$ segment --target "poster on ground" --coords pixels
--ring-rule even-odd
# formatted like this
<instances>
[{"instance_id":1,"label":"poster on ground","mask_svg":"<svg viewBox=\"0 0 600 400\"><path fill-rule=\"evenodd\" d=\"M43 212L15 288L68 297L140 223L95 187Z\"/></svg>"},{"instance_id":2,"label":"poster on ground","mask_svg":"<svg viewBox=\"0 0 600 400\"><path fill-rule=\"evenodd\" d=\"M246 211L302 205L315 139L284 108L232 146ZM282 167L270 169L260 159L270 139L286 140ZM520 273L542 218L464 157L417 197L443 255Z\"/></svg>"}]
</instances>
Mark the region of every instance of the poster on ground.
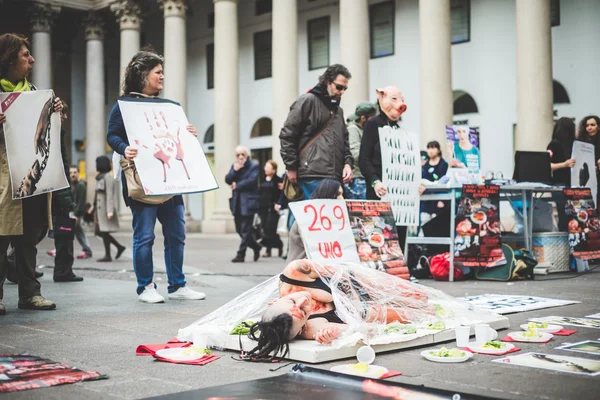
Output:
<instances>
[{"instance_id":1,"label":"poster on ground","mask_svg":"<svg viewBox=\"0 0 600 400\"><path fill-rule=\"evenodd\" d=\"M594 355L600 355L600 341L588 340L580 342L563 344L555 349L582 353Z\"/></svg>"},{"instance_id":2,"label":"poster on ground","mask_svg":"<svg viewBox=\"0 0 600 400\"><path fill-rule=\"evenodd\" d=\"M592 328L596 329L600 329L600 319L594 319L574 317L556 316L547 316L549 317L533 318L528 319L534 322L544 322L562 325L568 325L578 327Z\"/></svg>"},{"instance_id":3,"label":"poster on ground","mask_svg":"<svg viewBox=\"0 0 600 400\"><path fill-rule=\"evenodd\" d=\"M479 147L479 137L474 128L471 128L467 125L446 125L447 146L449 162L451 168L456 168L465 169L474 174L479 174L481 161Z\"/></svg>"},{"instance_id":4,"label":"poster on ground","mask_svg":"<svg viewBox=\"0 0 600 400\"><path fill-rule=\"evenodd\" d=\"M308 258L317 261L327 263L338 263L345 262L360 263L348 215L348 210L344 200L310 200L290 203L289 207L295 218L303 240Z\"/></svg>"},{"instance_id":5,"label":"poster on ground","mask_svg":"<svg viewBox=\"0 0 600 400\"><path fill-rule=\"evenodd\" d=\"M491 311L501 315L557 307L579 303L581 302L576 301L555 299L531 296L513 295L489 294L483 294L481 295L464 297L459 300L467 302L478 308Z\"/></svg>"},{"instance_id":6,"label":"poster on ground","mask_svg":"<svg viewBox=\"0 0 600 400\"><path fill-rule=\"evenodd\" d=\"M58 190L68 187L69 183L65 174L61 150L61 123L60 114L53 111L54 92L50 90L39 90L39 91L4 93L0 93L0 107L6 117L6 121L3 125L12 191L12 199L21 199Z\"/></svg>"},{"instance_id":7,"label":"poster on ground","mask_svg":"<svg viewBox=\"0 0 600 400\"><path fill-rule=\"evenodd\" d=\"M565 203L565 210L568 222L569 242L571 253L574 257L582 260L591 260L600 258L600 222L598 218L598 213L590 189L586 188L582 189L572 189L568 188L564 189Z\"/></svg>"},{"instance_id":8,"label":"poster on ground","mask_svg":"<svg viewBox=\"0 0 600 400\"><path fill-rule=\"evenodd\" d=\"M363 264L372 268L394 274L395 270L405 266L405 259L400 244L390 203L379 201L363 201L353 200L346 202L352 231L360 260Z\"/></svg>"},{"instance_id":9,"label":"poster on ground","mask_svg":"<svg viewBox=\"0 0 600 400\"><path fill-rule=\"evenodd\" d=\"M130 145L138 149L138 155L134 161L140 177L146 195L171 195L189 193L203 192L217 189L218 185L201 146L197 138L187 130L188 120L181 106L171 101L162 99L142 99L133 98L125 100L118 101Z\"/></svg>"},{"instance_id":10,"label":"poster on ground","mask_svg":"<svg viewBox=\"0 0 600 400\"><path fill-rule=\"evenodd\" d=\"M576 160L575 166L571 170L571 187L590 188L594 202L594 204L597 204L597 190L598 184L595 172L596 168L595 157L595 148L594 144L579 141L575 141L572 150L572 158Z\"/></svg>"},{"instance_id":11,"label":"poster on ground","mask_svg":"<svg viewBox=\"0 0 600 400\"><path fill-rule=\"evenodd\" d=\"M408 132L401 128L393 128L389 126L379 127L379 132L382 161L382 182L387 189L387 195L381 200L388 201L391 205L393 214L395 218L395 226L417 226L419 222L420 199L419 190L421 179L421 173L419 138L416 133Z\"/></svg>"},{"instance_id":12,"label":"poster on ground","mask_svg":"<svg viewBox=\"0 0 600 400\"><path fill-rule=\"evenodd\" d=\"M455 222L455 256L454 261L462 263L465 267L493 267L506 264L506 260L502 252L501 231L499 213L499 185L463 185L461 197L459 201Z\"/></svg>"},{"instance_id":13,"label":"poster on ground","mask_svg":"<svg viewBox=\"0 0 600 400\"><path fill-rule=\"evenodd\" d=\"M524 354L497 359L492 360L492 362L535 368L539 368L553 371L592 376L596 376L600 374L600 360L595 360L575 357L552 355L532 352Z\"/></svg>"}]
</instances>

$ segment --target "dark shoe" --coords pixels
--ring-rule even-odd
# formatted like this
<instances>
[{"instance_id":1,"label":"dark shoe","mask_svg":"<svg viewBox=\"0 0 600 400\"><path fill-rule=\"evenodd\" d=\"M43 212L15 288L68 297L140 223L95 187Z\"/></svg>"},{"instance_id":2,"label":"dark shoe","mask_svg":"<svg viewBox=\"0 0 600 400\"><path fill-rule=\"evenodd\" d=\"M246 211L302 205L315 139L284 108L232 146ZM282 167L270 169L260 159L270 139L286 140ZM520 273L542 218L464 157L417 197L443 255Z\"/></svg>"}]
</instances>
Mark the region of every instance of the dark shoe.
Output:
<instances>
[{"instance_id":1,"label":"dark shoe","mask_svg":"<svg viewBox=\"0 0 600 400\"><path fill-rule=\"evenodd\" d=\"M54 282L80 282L84 280L84 278L79 276L73 275L72 276L64 277L54 277Z\"/></svg>"},{"instance_id":2,"label":"dark shoe","mask_svg":"<svg viewBox=\"0 0 600 400\"><path fill-rule=\"evenodd\" d=\"M19 309L42 310L53 310L56 308L56 304L40 295L38 295L24 301L20 300L19 299L18 306Z\"/></svg>"},{"instance_id":3,"label":"dark shoe","mask_svg":"<svg viewBox=\"0 0 600 400\"><path fill-rule=\"evenodd\" d=\"M271 256L271 250L269 249L263 254L263 258L270 258Z\"/></svg>"},{"instance_id":4,"label":"dark shoe","mask_svg":"<svg viewBox=\"0 0 600 400\"><path fill-rule=\"evenodd\" d=\"M117 259L118 260L121 256L125 250L126 248L127 247L123 246L119 248L116 255L115 259Z\"/></svg>"},{"instance_id":5,"label":"dark shoe","mask_svg":"<svg viewBox=\"0 0 600 400\"><path fill-rule=\"evenodd\" d=\"M36 278L40 278L44 276L44 273L36 270L35 272L35 276Z\"/></svg>"},{"instance_id":6,"label":"dark shoe","mask_svg":"<svg viewBox=\"0 0 600 400\"><path fill-rule=\"evenodd\" d=\"M233 263L243 263L245 261L243 256L238 255L233 259L230 261Z\"/></svg>"},{"instance_id":7,"label":"dark shoe","mask_svg":"<svg viewBox=\"0 0 600 400\"><path fill-rule=\"evenodd\" d=\"M279 248L278 246L278 257L282 257L283 251L283 247L282 244Z\"/></svg>"},{"instance_id":8,"label":"dark shoe","mask_svg":"<svg viewBox=\"0 0 600 400\"><path fill-rule=\"evenodd\" d=\"M102 258L95 260L98 262L112 262L112 258L110 256L106 256Z\"/></svg>"},{"instance_id":9,"label":"dark shoe","mask_svg":"<svg viewBox=\"0 0 600 400\"><path fill-rule=\"evenodd\" d=\"M262 248L262 246L260 246L254 249L254 256L253 258L254 262L258 261L258 260L260 257L260 252Z\"/></svg>"},{"instance_id":10,"label":"dark shoe","mask_svg":"<svg viewBox=\"0 0 600 400\"><path fill-rule=\"evenodd\" d=\"M6 315L6 309L3 303L2 299L0 299L0 315Z\"/></svg>"},{"instance_id":11,"label":"dark shoe","mask_svg":"<svg viewBox=\"0 0 600 400\"><path fill-rule=\"evenodd\" d=\"M84 259L91 258L92 256L92 255L86 252L83 252L78 255L77 254L77 259Z\"/></svg>"}]
</instances>

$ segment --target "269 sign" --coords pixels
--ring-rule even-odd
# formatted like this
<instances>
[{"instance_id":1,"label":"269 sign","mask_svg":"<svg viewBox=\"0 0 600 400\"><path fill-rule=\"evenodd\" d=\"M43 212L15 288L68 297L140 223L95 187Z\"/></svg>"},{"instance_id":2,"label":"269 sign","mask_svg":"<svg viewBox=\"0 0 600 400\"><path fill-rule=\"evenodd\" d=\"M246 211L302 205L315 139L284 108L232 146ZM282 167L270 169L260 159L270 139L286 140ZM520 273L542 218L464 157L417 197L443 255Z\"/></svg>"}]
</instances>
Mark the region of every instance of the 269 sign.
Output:
<instances>
[{"instance_id":1,"label":"269 sign","mask_svg":"<svg viewBox=\"0 0 600 400\"><path fill-rule=\"evenodd\" d=\"M311 214L312 212L313 218L312 222L308 228L309 231L319 231L323 230L328 231L333 229L332 221L327 215L324 211L326 205L321 205L318 213L315 205L309 204L304 207L304 213ZM345 227L345 221L346 217L344 211L341 206L338 205L333 207L333 214L334 218L342 222L341 227L337 230L343 230Z\"/></svg>"}]
</instances>

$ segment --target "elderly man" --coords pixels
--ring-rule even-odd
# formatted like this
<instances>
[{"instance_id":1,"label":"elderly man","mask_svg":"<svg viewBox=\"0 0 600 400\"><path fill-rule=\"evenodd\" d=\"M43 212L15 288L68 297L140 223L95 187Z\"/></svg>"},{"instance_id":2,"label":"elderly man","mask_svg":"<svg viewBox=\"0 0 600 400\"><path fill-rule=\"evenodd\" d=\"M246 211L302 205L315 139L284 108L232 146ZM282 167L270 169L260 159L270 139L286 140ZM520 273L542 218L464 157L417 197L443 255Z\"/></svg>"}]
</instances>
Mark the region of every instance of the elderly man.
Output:
<instances>
[{"instance_id":1,"label":"elderly man","mask_svg":"<svg viewBox=\"0 0 600 400\"><path fill-rule=\"evenodd\" d=\"M259 209L259 193L258 189L259 179L259 168L258 164L250 160L248 148L239 145L236 149L236 159L225 179L226 183L230 185L232 189L232 197L230 200L230 208L235 220L236 230L241 238L240 246L236 257L231 261L237 263L245 261L245 254L248 247L252 248L254 252L254 262L259 259L262 246L256 242L253 233L253 225L254 217Z\"/></svg>"}]
</instances>

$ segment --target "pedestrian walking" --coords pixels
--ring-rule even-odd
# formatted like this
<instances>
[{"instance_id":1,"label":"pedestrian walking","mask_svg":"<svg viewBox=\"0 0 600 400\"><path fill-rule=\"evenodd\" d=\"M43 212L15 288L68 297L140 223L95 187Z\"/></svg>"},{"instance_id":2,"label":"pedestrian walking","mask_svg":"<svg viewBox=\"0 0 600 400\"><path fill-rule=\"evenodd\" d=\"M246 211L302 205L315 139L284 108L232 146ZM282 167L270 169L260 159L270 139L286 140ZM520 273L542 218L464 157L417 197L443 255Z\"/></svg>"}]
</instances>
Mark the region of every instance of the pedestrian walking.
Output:
<instances>
[{"instance_id":1,"label":"pedestrian walking","mask_svg":"<svg viewBox=\"0 0 600 400\"><path fill-rule=\"evenodd\" d=\"M79 259L84 259L91 258L93 254L88 242L86 235L83 229L83 225L87 198L87 186L85 182L80 179L80 172L78 166L72 165L69 170L69 174L71 186L71 191L75 204L76 204L74 212L75 216L77 219L75 229L75 237L82 248L82 252L76 256Z\"/></svg>"},{"instance_id":2,"label":"pedestrian walking","mask_svg":"<svg viewBox=\"0 0 600 400\"><path fill-rule=\"evenodd\" d=\"M342 183L349 183L352 179L352 169L354 162L350 149L349 136L342 110L339 106L342 96L348 88L348 83L351 75L347 68L339 64L335 64L328 67L324 73L319 78L319 83L307 93L300 96L292 105L289 113L280 134L281 155L287 170L287 178L293 183L297 183L307 199L309 199L321 180L327 178L335 179Z\"/></svg>"},{"instance_id":3,"label":"pedestrian walking","mask_svg":"<svg viewBox=\"0 0 600 400\"><path fill-rule=\"evenodd\" d=\"M364 126L369 119L376 115L376 109L374 105L368 102L363 102L358 104L350 122L347 125L349 136L350 149L355 163L352 172L352 180L344 185L344 198L351 200L366 200L366 185L365 180L361 173L358 163Z\"/></svg>"},{"instance_id":4,"label":"pedestrian walking","mask_svg":"<svg viewBox=\"0 0 600 400\"><path fill-rule=\"evenodd\" d=\"M237 254L231 261L237 263L244 262L247 248L251 248L254 252L254 262L259 259L262 246L257 242L253 232L253 225L255 216L259 210L259 191L258 187L259 177L259 168L258 164L250 159L248 149L243 146L238 146L235 151L236 159L225 179L226 183L230 185L232 189L232 197L230 200L230 209L234 217L236 230L240 237L241 241Z\"/></svg>"},{"instance_id":5,"label":"pedestrian walking","mask_svg":"<svg viewBox=\"0 0 600 400\"><path fill-rule=\"evenodd\" d=\"M276 174L277 170L277 163L272 160L268 160L264 167L265 177L260 185L260 201L259 214L264 235L261 245L267 249L262 257L271 257L271 249L278 249L278 256L282 257L283 243L277 233L277 229L279 218L279 210L282 208L277 206L282 192L281 183L281 178Z\"/></svg>"}]
</instances>

